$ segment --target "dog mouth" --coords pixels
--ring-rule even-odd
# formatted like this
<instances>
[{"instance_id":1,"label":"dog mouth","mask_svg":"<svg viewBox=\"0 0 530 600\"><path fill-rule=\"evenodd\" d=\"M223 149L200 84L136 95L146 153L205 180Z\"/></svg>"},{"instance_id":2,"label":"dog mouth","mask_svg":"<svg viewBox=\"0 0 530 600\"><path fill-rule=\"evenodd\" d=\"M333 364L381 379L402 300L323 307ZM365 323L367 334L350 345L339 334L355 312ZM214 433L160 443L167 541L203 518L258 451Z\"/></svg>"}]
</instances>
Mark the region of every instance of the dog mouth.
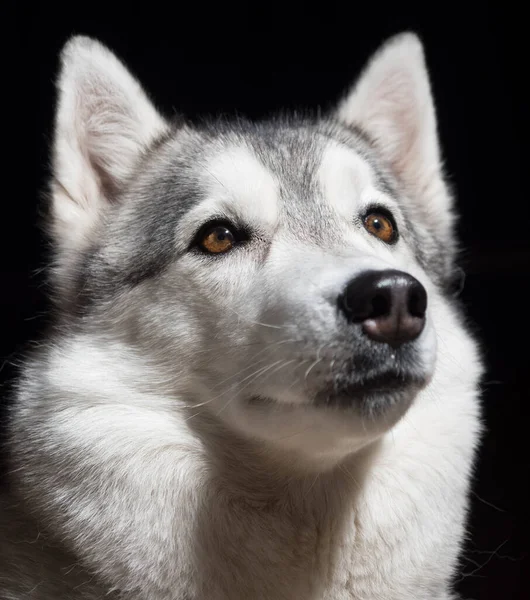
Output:
<instances>
[{"instance_id":1,"label":"dog mouth","mask_svg":"<svg viewBox=\"0 0 530 600\"><path fill-rule=\"evenodd\" d=\"M406 374L397 374L393 372L387 372L355 381L336 383L321 390L315 395L314 402L316 406L347 408L360 407L367 409L381 408L386 404L394 404L410 398L426 385L427 379Z\"/></svg>"},{"instance_id":2,"label":"dog mouth","mask_svg":"<svg viewBox=\"0 0 530 600\"><path fill-rule=\"evenodd\" d=\"M352 381L344 380L330 382L312 395L312 401L303 405L319 408L360 409L368 412L383 410L386 406L409 401L428 383L428 378L393 372L386 372ZM248 399L249 405L263 407L270 406L287 405L280 400L266 396L256 395ZM293 407L298 405L286 404Z\"/></svg>"}]
</instances>

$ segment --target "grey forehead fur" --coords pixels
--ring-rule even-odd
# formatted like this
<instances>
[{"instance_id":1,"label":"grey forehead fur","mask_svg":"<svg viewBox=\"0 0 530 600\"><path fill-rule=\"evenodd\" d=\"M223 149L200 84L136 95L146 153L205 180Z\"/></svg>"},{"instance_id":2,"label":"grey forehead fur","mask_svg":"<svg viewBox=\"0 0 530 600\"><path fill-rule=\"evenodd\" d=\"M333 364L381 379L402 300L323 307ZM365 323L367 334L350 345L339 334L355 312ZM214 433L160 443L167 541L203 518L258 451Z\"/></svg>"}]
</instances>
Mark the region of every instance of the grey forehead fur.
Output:
<instances>
[{"instance_id":1,"label":"grey forehead fur","mask_svg":"<svg viewBox=\"0 0 530 600\"><path fill-rule=\"evenodd\" d=\"M254 123L245 120L208 122L194 128L178 123L146 152L133 180L111 210L105 230L78 262L75 304L77 309L88 306L91 299L107 297L126 286L133 286L162 272L176 257L174 238L177 223L184 214L203 199L199 182L205 155L233 145L245 145L281 181L280 194L289 196L284 204L288 218L295 218L297 204L318 195L319 189L315 178L325 145L331 140L349 147L369 162L376 176L376 187L399 200L398 185L380 164L368 137L359 129L347 128L331 120L280 118L263 122ZM436 283L443 283L447 277L444 244L414 225L412 215L402 206L413 246L419 263L429 272ZM127 244L127 252L119 253L121 260L110 262L106 249L117 244ZM322 216L322 226L328 221Z\"/></svg>"}]
</instances>

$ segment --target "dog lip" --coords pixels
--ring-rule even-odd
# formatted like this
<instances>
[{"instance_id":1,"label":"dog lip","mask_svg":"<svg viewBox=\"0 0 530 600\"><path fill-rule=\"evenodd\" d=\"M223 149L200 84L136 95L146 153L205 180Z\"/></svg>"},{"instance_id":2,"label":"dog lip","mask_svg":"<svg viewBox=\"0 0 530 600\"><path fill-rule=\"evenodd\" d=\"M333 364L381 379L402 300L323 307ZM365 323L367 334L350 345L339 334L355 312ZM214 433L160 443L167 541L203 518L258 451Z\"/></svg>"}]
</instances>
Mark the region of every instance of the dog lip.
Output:
<instances>
[{"instance_id":1,"label":"dog lip","mask_svg":"<svg viewBox=\"0 0 530 600\"><path fill-rule=\"evenodd\" d=\"M337 407L350 408L358 402L365 402L378 397L393 395L397 400L402 395L408 395L423 388L427 384L428 378L409 375L399 375L395 373L387 372L364 380L339 386L331 384L328 388L317 391L312 404L294 404L281 402L268 396L255 395L246 399L246 403L250 406L264 408L268 406L276 406L280 405L286 408L331 407Z\"/></svg>"},{"instance_id":2,"label":"dog lip","mask_svg":"<svg viewBox=\"0 0 530 600\"><path fill-rule=\"evenodd\" d=\"M391 372L387 372L357 382L353 382L340 387L337 390L340 395L353 395L362 394L394 391L403 389L412 385L421 383L421 380L410 375L399 375Z\"/></svg>"},{"instance_id":3,"label":"dog lip","mask_svg":"<svg viewBox=\"0 0 530 600\"><path fill-rule=\"evenodd\" d=\"M326 390L322 390L318 392L315 398L316 405L325 405L330 406L337 405L348 406L357 401L364 402L380 397L393 395L396 399L411 392L421 390L427 383L427 378L405 374L399 374L392 372L386 372L366 379L337 386L335 385Z\"/></svg>"},{"instance_id":4,"label":"dog lip","mask_svg":"<svg viewBox=\"0 0 530 600\"><path fill-rule=\"evenodd\" d=\"M272 398L268 396L255 395L248 398L246 403L252 406L263 406L277 404L277 401Z\"/></svg>"}]
</instances>

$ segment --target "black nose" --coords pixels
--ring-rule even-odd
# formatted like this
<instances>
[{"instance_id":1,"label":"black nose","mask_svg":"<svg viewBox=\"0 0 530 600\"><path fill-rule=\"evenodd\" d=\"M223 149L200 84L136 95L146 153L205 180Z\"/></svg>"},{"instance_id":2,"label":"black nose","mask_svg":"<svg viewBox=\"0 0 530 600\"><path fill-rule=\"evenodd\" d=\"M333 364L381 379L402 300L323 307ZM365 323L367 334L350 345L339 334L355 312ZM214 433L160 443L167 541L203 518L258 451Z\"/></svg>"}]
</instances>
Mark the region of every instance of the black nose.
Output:
<instances>
[{"instance_id":1,"label":"black nose","mask_svg":"<svg viewBox=\"0 0 530 600\"><path fill-rule=\"evenodd\" d=\"M409 274L395 270L367 271L350 281L339 299L339 306L349 321L362 324L363 331L371 339L396 347L417 338L424 328L427 303L427 293L421 283Z\"/></svg>"}]
</instances>

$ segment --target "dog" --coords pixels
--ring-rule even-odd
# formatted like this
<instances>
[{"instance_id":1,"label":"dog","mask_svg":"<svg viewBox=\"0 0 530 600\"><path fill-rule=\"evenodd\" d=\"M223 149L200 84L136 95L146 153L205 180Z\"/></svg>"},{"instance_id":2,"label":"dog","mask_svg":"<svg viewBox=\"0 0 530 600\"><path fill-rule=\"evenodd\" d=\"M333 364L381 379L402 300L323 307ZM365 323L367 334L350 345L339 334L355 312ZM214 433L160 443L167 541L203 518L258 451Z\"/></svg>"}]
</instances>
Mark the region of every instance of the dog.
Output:
<instances>
[{"instance_id":1,"label":"dog","mask_svg":"<svg viewBox=\"0 0 530 600\"><path fill-rule=\"evenodd\" d=\"M463 543L474 458L481 437L480 384L483 369L480 351L453 290L458 275L454 196L447 183L438 139L435 109L422 41L407 31L388 39L370 60L354 85L326 115L274 118L261 121L210 119L198 124L166 119L120 60L98 41L79 35L69 40L62 51L53 150L49 229L55 253L49 271L55 306L54 322L43 344L25 358L10 410L7 436L8 484L2 498L0 594L4 600L91 600L107 598L142 600L454 600L454 580Z\"/></svg>"}]
</instances>

